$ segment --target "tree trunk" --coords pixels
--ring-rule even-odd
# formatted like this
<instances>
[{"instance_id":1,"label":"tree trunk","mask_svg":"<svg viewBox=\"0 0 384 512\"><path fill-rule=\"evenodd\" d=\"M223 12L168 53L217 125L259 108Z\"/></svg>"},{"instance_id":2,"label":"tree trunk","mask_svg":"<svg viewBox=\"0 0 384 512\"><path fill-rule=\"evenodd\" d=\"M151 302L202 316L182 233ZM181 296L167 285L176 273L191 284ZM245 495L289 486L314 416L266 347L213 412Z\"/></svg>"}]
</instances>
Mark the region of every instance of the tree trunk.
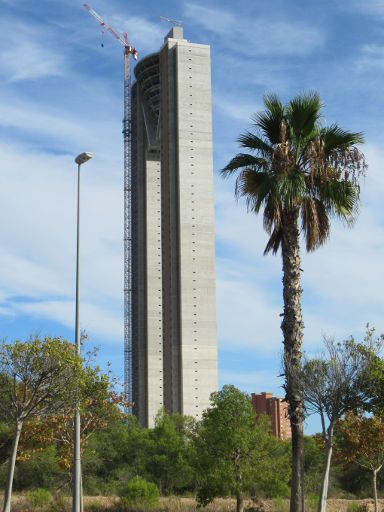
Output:
<instances>
[{"instance_id":1,"label":"tree trunk","mask_svg":"<svg viewBox=\"0 0 384 512\"><path fill-rule=\"evenodd\" d=\"M379 508L378 509L378 504L377 485L377 471L379 470L373 470L373 486L374 498L375 512L378 512Z\"/></svg>"},{"instance_id":2,"label":"tree trunk","mask_svg":"<svg viewBox=\"0 0 384 512\"><path fill-rule=\"evenodd\" d=\"M283 282L284 316L281 326L284 339L284 365L286 398L289 405L289 411L292 433L292 467L291 490L290 512L304 512L304 403L303 392L301 388L299 372L301 368L302 344L304 325L302 320L301 303L302 290L301 285L299 229L298 228L298 210L294 210L283 213L282 224L283 235L282 240Z\"/></svg>"},{"instance_id":3,"label":"tree trunk","mask_svg":"<svg viewBox=\"0 0 384 512\"><path fill-rule=\"evenodd\" d=\"M290 512L304 512L305 508L304 484L304 443L303 422L294 423L291 419L292 439L292 464L291 487L290 508Z\"/></svg>"},{"instance_id":4,"label":"tree trunk","mask_svg":"<svg viewBox=\"0 0 384 512\"><path fill-rule=\"evenodd\" d=\"M327 504L327 498L329 483L330 466L333 448L333 426L329 426L328 433L325 448L326 446L326 458L323 472L322 477L321 486L318 505L318 512L325 512Z\"/></svg>"},{"instance_id":5,"label":"tree trunk","mask_svg":"<svg viewBox=\"0 0 384 512\"><path fill-rule=\"evenodd\" d=\"M243 502L243 498L241 494L239 493L237 493L236 496L236 512L243 512L244 506Z\"/></svg>"},{"instance_id":6,"label":"tree trunk","mask_svg":"<svg viewBox=\"0 0 384 512\"><path fill-rule=\"evenodd\" d=\"M83 486L83 482L82 471L80 471L80 512L84 512L84 503Z\"/></svg>"},{"instance_id":7,"label":"tree trunk","mask_svg":"<svg viewBox=\"0 0 384 512\"><path fill-rule=\"evenodd\" d=\"M16 460L19 441L23 423L22 421L16 421L16 430L13 441L11 451L11 455L8 463L8 467L6 484L4 496L3 512L10 512L11 508L11 500L13 483Z\"/></svg>"}]
</instances>

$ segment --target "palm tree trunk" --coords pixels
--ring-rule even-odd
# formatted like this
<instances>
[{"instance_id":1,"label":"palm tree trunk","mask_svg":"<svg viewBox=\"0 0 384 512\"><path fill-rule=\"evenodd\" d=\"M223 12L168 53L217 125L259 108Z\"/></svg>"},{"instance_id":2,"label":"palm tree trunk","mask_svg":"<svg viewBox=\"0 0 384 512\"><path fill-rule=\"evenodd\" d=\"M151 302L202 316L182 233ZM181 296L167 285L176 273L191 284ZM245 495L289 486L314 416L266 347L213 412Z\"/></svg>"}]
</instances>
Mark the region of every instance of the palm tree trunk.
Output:
<instances>
[{"instance_id":1,"label":"palm tree trunk","mask_svg":"<svg viewBox=\"0 0 384 512\"><path fill-rule=\"evenodd\" d=\"M16 426L16 430L12 445L11 451L11 455L8 463L8 467L6 484L4 496L3 512L10 512L11 508L11 502L14 473L16 461L18 446L22 428L22 421L17 421Z\"/></svg>"},{"instance_id":2,"label":"palm tree trunk","mask_svg":"<svg viewBox=\"0 0 384 512\"><path fill-rule=\"evenodd\" d=\"M288 402L292 434L292 466L291 489L290 512L304 512L304 403L303 394L300 384L300 375L302 352L302 344L304 325L302 320L301 301L302 290L301 286L300 263L301 265L298 220L298 210L293 209L283 214L282 223L283 232L282 243L284 316L281 326L284 339L284 365L286 398Z\"/></svg>"},{"instance_id":3,"label":"palm tree trunk","mask_svg":"<svg viewBox=\"0 0 384 512\"><path fill-rule=\"evenodd\" d=\"M328 433L326 443L326 458L322 478L321 487L318 506L318 512L326 512L327 498L329 483L330 466L331 462L333 447L333 426L329 426Z\"/></svg>"}]
</instances>

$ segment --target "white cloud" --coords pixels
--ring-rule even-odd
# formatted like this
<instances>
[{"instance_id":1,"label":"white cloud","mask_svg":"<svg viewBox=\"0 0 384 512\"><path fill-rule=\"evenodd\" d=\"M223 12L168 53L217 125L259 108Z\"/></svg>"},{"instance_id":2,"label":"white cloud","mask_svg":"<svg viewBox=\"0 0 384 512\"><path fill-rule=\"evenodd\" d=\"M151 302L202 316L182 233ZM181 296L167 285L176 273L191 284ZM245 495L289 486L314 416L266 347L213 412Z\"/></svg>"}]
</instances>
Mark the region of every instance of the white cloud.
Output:
<instances>
[{"instance_id":1,"label":"white cloud","mask_svg":"<svg viewBox=\"0 0 384 512\"><path fill-rule=\"evenodd\" d=\"M57 321L67 326L73 324L74 272L75 261L76 169L71 157L27 151L26 147L2 147L2 171L0 185L2 194L1 217L6 220L1 226L2 249L0 253L0 280L2 292L2 305L14 313L25 313ZM82 197L81 296L84 303L84 326L90 331L102 334L110 339L117 338L121 341L123 260L122 181L113 179L106 171L106 167L95 159L82 168Z\"/></svg>"},{"instance_id":2,"label":"white cloud","mask_svg":"<svg viewBox=\"0 0 384 512\"><path fill-rule=\"evenodd\" d=\"M6 306L7 307L1 306L0 307L0 319L1 317L0 323L3 323L4 319L5 316L6 318L7 319L12 318L12 320L15 316L15 314L10 307ZM1 318L2 317L4 318Z\"/></svg>"},{"instance_id":3,"label":"white cloud","mask_svg":"<svg viewBox=\"0 0 384 512\"><path fill-rule=\"evenodd\" d=\"M77 116L75 111L66 112L49 106L49 104L41 105L37 102L17 99L13 101L11 94L8 101L4 100L0 105L0 126L17 129L21 137L28 135L34 138L39 137L44 138L44 145L58 144L62 151L81 151L83 147L92 149L97 141L98 157L120 147L122 143L118 120L111 121L108 112L97 111L88 113L85 109L88 103L84 107L82 113ZM115 134L115 137L99 138L102 131L111 134Z\"/></svg>"},{"instance_id":4,"label":"white cloud","mask_svg":"<svg viewBox=\"0 0 384 512\"><path fill-rule=\"evenodd\" d=\"M0 68L3 78L12 82L26 80L32 80L55 76L62 76L66 74L66 63L60 54L38 44L28 41L15 42L12 47L5 50L0 54Z\"/></svg>"},{"instance_id":5,"label":"white cloud","mask_svg":"<svg viewBox=\"0 0 384 512\"><path fill-rule=\"evenodd\" d=\"M384 47L376 44L367 44L362 47L359 55L356 61L356 67L359 72L371 71L376 72L384 69Z\"/></svg>"},{"instance_id":6,"label":"white cloud","mask_svg":"<svg viewBox=\"0 0 384 512\"><path fill-rule=\"evenodd\" d=\"M104 19L108 23L120 34L127 32L130 44L138 50L139 54L139 58L142 58L146 52L154 52L159 50L162 44L167 29L162 24L159 17L157 23L151 21L144 17L138 16L123 16L119 14L111 14ZM113 36L107 32L105 32L104 39L104 44L108 46L115 44L119 44L117 41L113 42Z\"/></svg>"},{"instance_id":7,"label":"white cloud","mask_svg":"<svg viewBox=\"0 0 384 512\"><path fill-rule=\"evenodd\" d=\"M309 54L323 45L325 41L323 32L317 27L296 20L288 21L284 19L252 16L246 17L241 15L235 10L231 12L221 8L214 8L199 4L191 3L185 3L185 16L209 32L213 33L220 37L222 45L236 54L247 55L294 55L299 56Z\"/></svg>"},{"instance_id":8,"label":"white cloud","mask_svg":"<svg viewBox=\"0 0 384 512\"><path fill-rule=\"evenodd\" d=\"M363 0L344 0L344 8L348 10L354 10L364 15L369 16L375 16L375 17L384 15L384 0L371 0L367 1Z\"/></svg>"},{"instance_id":9,"label":"white cloud","mask_svg":"<svg viewBox=\"0 0 384 512\"><path fill-rule=\"evenodd\" d=\"M229 12L223 9L212 7L208 7L205 5L190 3L186 3L184 7L184 13L186 17L190 18L195 22L209 31L219 34L225 34L229 36L234 25L236 13Z\"/></svg>"},{"instance_id":10,"label":"white cloud","mask_svg":"<svg viewBox=\"0 0 384 512\"><path fill-rule=\"evenodd\" d=\"M129 33L133 45L139 50L142 57L144 52L154 52L159 50L164 38L167 29L161 24L159 19L158 23L154 23L142 17L134 16L127 18L124 22L124 26Z\"/></svg>"},{"instance_id":11,"label":"white cloud","mask_svg":"<svg viewBox=\"0 0 384 512\"><path fill-rule=\"evenodd\" d=\"M256 111L260 109L259 106L254 103L244 101L237 97L217 93L213 98L213 106L222 114L228 117L242 122L243 126L249 123L251 114Z\"/></svg>"},{"instance_id":12,"label":"white cloud","mask_svg":"<svg viewBox=\"0 0 384 512\"><path fill-rule=\"evenodd\" d=\"M68 73L69 69L65 54L60 48L55 39L48 29L43 26L38 26L5 16L0 21L0 43L1 47L0 56L0 75L4 81L15 82L19 81L45 79L48 77L54 77L63 76Z\"/></svg>"},{"instance_id":13,"label":"white cloud","mask_svg":"<svg viewBox=\"0 0 384 512\"><path fill-rule=\"evenodd\" d=\"M81 328L89 335L91 339L96 335L100 339L106 342L113 342L122 344L124 334L122 320L118 310L109 308L104 304L102 306L82 300L80 305L81 317ZM43 319L48 318L70 328L74 326L74 319L75 305L74 301L56 300L49 300L38 302L18 302L15 306L15 310L19 313L26 314L32 318Z\"/></svg>"}]
</instances>

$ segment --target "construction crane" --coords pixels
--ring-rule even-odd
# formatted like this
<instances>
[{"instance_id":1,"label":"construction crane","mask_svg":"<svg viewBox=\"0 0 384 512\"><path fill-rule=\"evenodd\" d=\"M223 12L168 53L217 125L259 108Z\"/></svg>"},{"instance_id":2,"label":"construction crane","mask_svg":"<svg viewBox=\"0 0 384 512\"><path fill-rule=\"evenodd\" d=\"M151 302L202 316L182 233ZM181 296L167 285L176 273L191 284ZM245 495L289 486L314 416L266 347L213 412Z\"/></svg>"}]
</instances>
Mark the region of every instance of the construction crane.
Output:
<instances>
[{"instance_id":1,"label":"construction crane","mask_svg":"<svg viewBox=\"0 0 384 512\"><path fill-rule=\"evenodd\" d=\"M159 17L162 21L167 22L175 26L181 27L183 25L182 21L177 20L162 16L159 16Z\"/></svg>"},{"instance_id":2,"label":"construction crane","mask_svg":"<svg viewBox=\"0 0 384 512\"><path fill-rule=\"evenodd\" d=\"M124 393L126 401L129 404L126 411L130 415L132 412L132 317L132 205L132 181L131 158L131 82L130 55L137 61L138 55L137 50L128 44L128 35L125 33L121 34L103 20L86 2L83 7L98 21L102 28L102 30L106 30L120 42L124 48L124 112L123 127L124 149Z\"/></svg>"}]
</instances>

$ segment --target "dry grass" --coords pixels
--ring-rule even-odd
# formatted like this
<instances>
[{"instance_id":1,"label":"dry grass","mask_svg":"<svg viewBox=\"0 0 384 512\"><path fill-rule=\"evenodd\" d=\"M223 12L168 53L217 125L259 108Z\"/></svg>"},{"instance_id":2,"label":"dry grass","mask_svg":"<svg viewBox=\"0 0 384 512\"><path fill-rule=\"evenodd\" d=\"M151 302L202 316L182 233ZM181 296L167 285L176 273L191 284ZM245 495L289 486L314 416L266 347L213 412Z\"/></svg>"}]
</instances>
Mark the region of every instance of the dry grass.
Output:
<instances>
[{"instance_id":1,"label":"dry grass","mask_svg":"<svg viewBox=\"0 0 384 512\"><path fill-rule=\"evenodd\" d=\"M177 497L171 497L161 498L161 511L168 512L196 512L197 508L196 502L193 498ZM256 512L289 512L289 504L288 500L279 500L279 504L278 508L271 500L245 500L245 508L251 508ZM96 497L88 496L84 498L85 511L94 512L112 511L118 502L117 498L109 497ZM335 499L329 499L327 508L328 512L347 512L348 508L352 502L367 506L366 511L374 511L373 500L357 500ZM235 500L230 498L216 500L205 508L203 512L234 512L236 505ZM26 495L19 494L13 496L12 503L12 512L37 512L37 509L33 510L29 504ZM68 497L63 499L62 506L57 508L57 512L70 511L70 507L71 499ZM379 509L384 510L384 500L381 500ZM0 505L2 505L2 498L0 498Z\"/></svg>"}]
</instances>

